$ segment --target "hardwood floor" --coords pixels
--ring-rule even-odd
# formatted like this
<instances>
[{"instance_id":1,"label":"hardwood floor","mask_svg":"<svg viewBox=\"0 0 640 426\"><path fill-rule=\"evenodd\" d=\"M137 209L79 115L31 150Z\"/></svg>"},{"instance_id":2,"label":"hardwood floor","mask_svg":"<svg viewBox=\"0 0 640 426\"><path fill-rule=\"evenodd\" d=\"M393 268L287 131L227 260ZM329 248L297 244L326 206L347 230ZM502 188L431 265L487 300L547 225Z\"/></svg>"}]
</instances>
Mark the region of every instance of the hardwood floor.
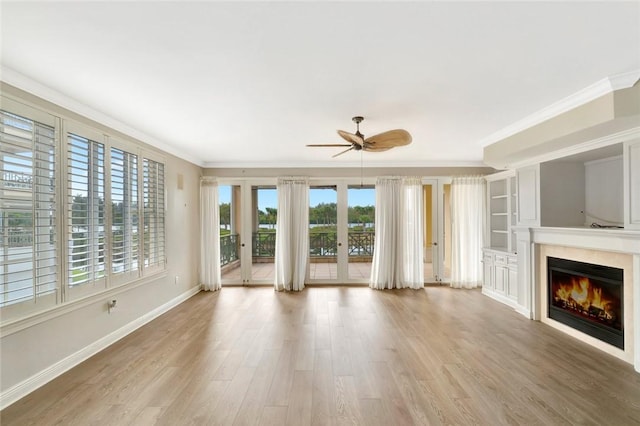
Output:
<instances>
[{"instance_id":1,"label":"hardwood floor","mask_svg":"<svg viewBox=\"0 0 640 426\"><path fill-rule=\"evenodd\" d=\"M421 424L631 425L640 423L640 375L629 365L540 323L531 321L476 291L431 287L422 290L376 291L363 287L309 287L300 293L275 293L272 288L227 287L216 293L199 294L1 412L1 425L142 425L151 424L174 425L259 425L351 424L382 425Z\"/></svg>"}]
</instances>

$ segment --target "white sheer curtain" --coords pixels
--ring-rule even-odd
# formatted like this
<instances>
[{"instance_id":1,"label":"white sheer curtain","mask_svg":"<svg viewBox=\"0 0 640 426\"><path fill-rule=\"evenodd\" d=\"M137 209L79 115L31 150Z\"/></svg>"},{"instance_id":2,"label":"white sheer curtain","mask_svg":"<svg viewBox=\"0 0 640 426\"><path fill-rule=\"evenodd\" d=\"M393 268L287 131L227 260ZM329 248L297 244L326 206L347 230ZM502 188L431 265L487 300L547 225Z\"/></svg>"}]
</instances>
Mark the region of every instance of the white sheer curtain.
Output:
<instances>
[{"instance_id":1,"label":"white sheer curtain","mask_svg":"<svg viewBox=\"0 0 640 426\"><path fill-rule=\"evenodd\" d=\"M289 290L298 291L303 290L309 251L309 237L308 233L309 221L309 186L308 179L304 177L284 177L278 179L277 189L278 193L278 204L276 230L275 268L275 279L274 286L277 291Z\"/></svg>"},{"instance_id":2,"label":"white sheer curtain","mask_svg":"<svg viewBox=\"0 0 640 426\"><path fill-rule=\"evenodd\" d=\"M452 179L451 188L452 252L451 279L451 287L458 288L474 288L482 285L483 276L481 263L486 223L485 218L486 183L482 176L476 177L460 177Z\"/></svg>"},{"instance_id":3,"label":"white sheer curtain","mask_svg":"<svg viewBox=\"0 0 640 426\"><path fill-rule=\"evenodd\" d=\"M205 291L212 291L219 290L221 286L220 245L219 206L218 184L214 177L201 177L200 184L200 226L201 230L200 245L200 282Z\"/></svg>"},{"instance_id":4,"label":"white sheer curtain","mask_svg":"<svg viewBox=\"0 0 640 426\"><path fill-rule=\"evenodd\" d=\"M424 236L424 218L423 213L424 207L422 182L420 178L405 178L403 184L403 227L403 280L402 280L404 287L416 289L424 287L424 248L423 244Z\"/></svg>"},{"instance_id":5,"label":"white sheer curtain","mask_svg":"<svg viewBox=\"0 0 640 426\"><path fill-rule=\"evenodd\" d=\"M422 186L419 178L385 177L379 177L376 183L376 209L375 218L376 230L370 287L375 289L412 288L416 289L424 287L423 256L423 215Z\"/></svg>"}]
</instances>

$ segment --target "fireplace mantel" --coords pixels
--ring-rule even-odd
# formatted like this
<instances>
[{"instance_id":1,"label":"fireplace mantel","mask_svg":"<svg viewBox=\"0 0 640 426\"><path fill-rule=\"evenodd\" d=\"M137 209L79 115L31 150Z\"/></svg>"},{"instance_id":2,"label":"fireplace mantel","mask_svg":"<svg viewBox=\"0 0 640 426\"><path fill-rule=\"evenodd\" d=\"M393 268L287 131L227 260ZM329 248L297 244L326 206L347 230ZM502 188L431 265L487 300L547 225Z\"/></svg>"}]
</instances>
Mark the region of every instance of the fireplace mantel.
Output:
<instances>
[{"instance_id":1,"label":"fireplace mantel","mask_svg":"<svg viewBox=\"0 0 640 426\"><path fill-rule=\"evenodd\" d=\"M629 312L633 312L631 325L633 332L633 363L636 371L640 372L640 231L633 231L622 229L576 227L572 228L542 227L514 226L517 238L518 276L518 302L516 310L529 318L536 320L542 320L540 298L543 279L540 275L540 256L539 249L543 246L555 246L604 252L619 253L631 256L632 260L632 308Z\"/></svg>"},{"instance_id":2,"label":"fireplace mantel","mask_svg":"<svg viewBox=\"0 0 640 426\"><path fill-rule=\"evenodd\" d=\"M632 231L614 228L602 228L580 227L565 228L553 227L513 227L517 232L524 230L531 233L531 242L537 244L543 244L558 245L588 249L617 252L631 254L640 254L640 231Z\"/></svg>"}]
</instances>

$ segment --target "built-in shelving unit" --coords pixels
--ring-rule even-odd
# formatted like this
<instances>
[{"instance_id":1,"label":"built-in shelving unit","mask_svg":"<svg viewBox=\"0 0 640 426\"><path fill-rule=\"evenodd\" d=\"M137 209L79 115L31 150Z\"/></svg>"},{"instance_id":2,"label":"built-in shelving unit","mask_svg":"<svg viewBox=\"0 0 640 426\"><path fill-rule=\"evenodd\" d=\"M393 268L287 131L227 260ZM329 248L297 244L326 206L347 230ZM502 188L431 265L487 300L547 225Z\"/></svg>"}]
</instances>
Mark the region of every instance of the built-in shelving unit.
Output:
<instances>
[{"instance_id":1,"label":"built-in shelving unit","mask_svg":"<svg viewBox=\"0 0 640 426\"><path fill-rule=\"evenodd\" d=\"M512 229L516 223L517 217L516 212L517 200L515 180L515 174L511 172L506 174L501 173L487 177L488 193L488 247L494 250L509 252L515 252L515 234Z\"/></svg>"},{"instance_id":2,"label":"built-in shelving unit","mask_svg":"<svg viewBox=\"0 0 640 426\"><path fill-rule=\"evenodd\" d=\"M506 180L488 181L488 187L489 197L488 201L489 211L489 246L493 248L500 249L504 248L506 250L508 243L508 198Z\"/></svg>"},{"instance_id":3,"label":"built-in shelving unit","mask_svg":"<svg viewBox=\"0 0 640 426\"><path fill-rule=\"evenodd\" d=\"M514 228L517 223L517 208L518 204L516 178L514 170L487 176L487 222L488 228L486 245L483 256L484 280L482 292L486 295L507 304L515 307L517 303L517 296L518 292L517 279L516 234Z\"/></svg>"},{"instance_id":4,"label":"built-in shelving unit","mask_svg":"<svg viewBox=\"0 0 640 426\"><path fill-rule=\"evenodd\" d=\"M513 176L509 177L510 201L510 212L509 216L510 220L510 243L509 241L510 252L516 253L517 242L516 233L514 228L517 224L517 206L518 204L516 178L514 174Z\"/></svg>"}]
</instances>

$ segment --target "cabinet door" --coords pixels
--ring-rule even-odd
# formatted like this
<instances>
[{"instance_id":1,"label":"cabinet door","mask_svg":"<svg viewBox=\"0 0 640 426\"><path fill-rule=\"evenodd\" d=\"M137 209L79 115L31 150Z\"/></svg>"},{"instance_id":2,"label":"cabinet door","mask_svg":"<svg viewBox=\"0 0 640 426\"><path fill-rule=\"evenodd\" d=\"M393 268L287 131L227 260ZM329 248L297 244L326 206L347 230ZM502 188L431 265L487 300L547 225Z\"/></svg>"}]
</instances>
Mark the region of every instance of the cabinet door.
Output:
<instances>
[{"instance_id":1,"label":"cabinet door","mask_svg":"<svg viewBox=\"0 0 640 426\"><path fill-rule=\"evenodd\" d=\"M495 291L499 293L506 294L507 276L507 267L503 265L496 264L495 269Z\"/></svg>"},{"instance_id":2,"label":"cabinet door","mask_svg":"<svg viewBox=\"0 0 640 426\"><path fill-rule=\"evenodd\" d=\"M519 225L536 226L540 226L540 211L539 170L539 165L521 168L517 170L517 184L518 188L517 195L517 216Z\"/></svg>"},{"instance_id":3,"label":"cabinet door","mask_svg":"<svg viewBox=\"0 0 640 426\"><path fill-rule=\"evenodd\" d=\"M483 266L484 276L483 287L487 288L492 290L494 288L493 281L493 260L492 255L486 253L483 257Z\"/></svg>"},{"instance_id":4,"label":"cabinet door","mask_svg":"<svg viewBox=\"0 0 640 426\"><path fill-rule=\"evenodd\" d=\"M518 279L517 268L509 267L508 270L508 296L513 299L517 301L518 289Z\"/></svg>"}]
</instances>

